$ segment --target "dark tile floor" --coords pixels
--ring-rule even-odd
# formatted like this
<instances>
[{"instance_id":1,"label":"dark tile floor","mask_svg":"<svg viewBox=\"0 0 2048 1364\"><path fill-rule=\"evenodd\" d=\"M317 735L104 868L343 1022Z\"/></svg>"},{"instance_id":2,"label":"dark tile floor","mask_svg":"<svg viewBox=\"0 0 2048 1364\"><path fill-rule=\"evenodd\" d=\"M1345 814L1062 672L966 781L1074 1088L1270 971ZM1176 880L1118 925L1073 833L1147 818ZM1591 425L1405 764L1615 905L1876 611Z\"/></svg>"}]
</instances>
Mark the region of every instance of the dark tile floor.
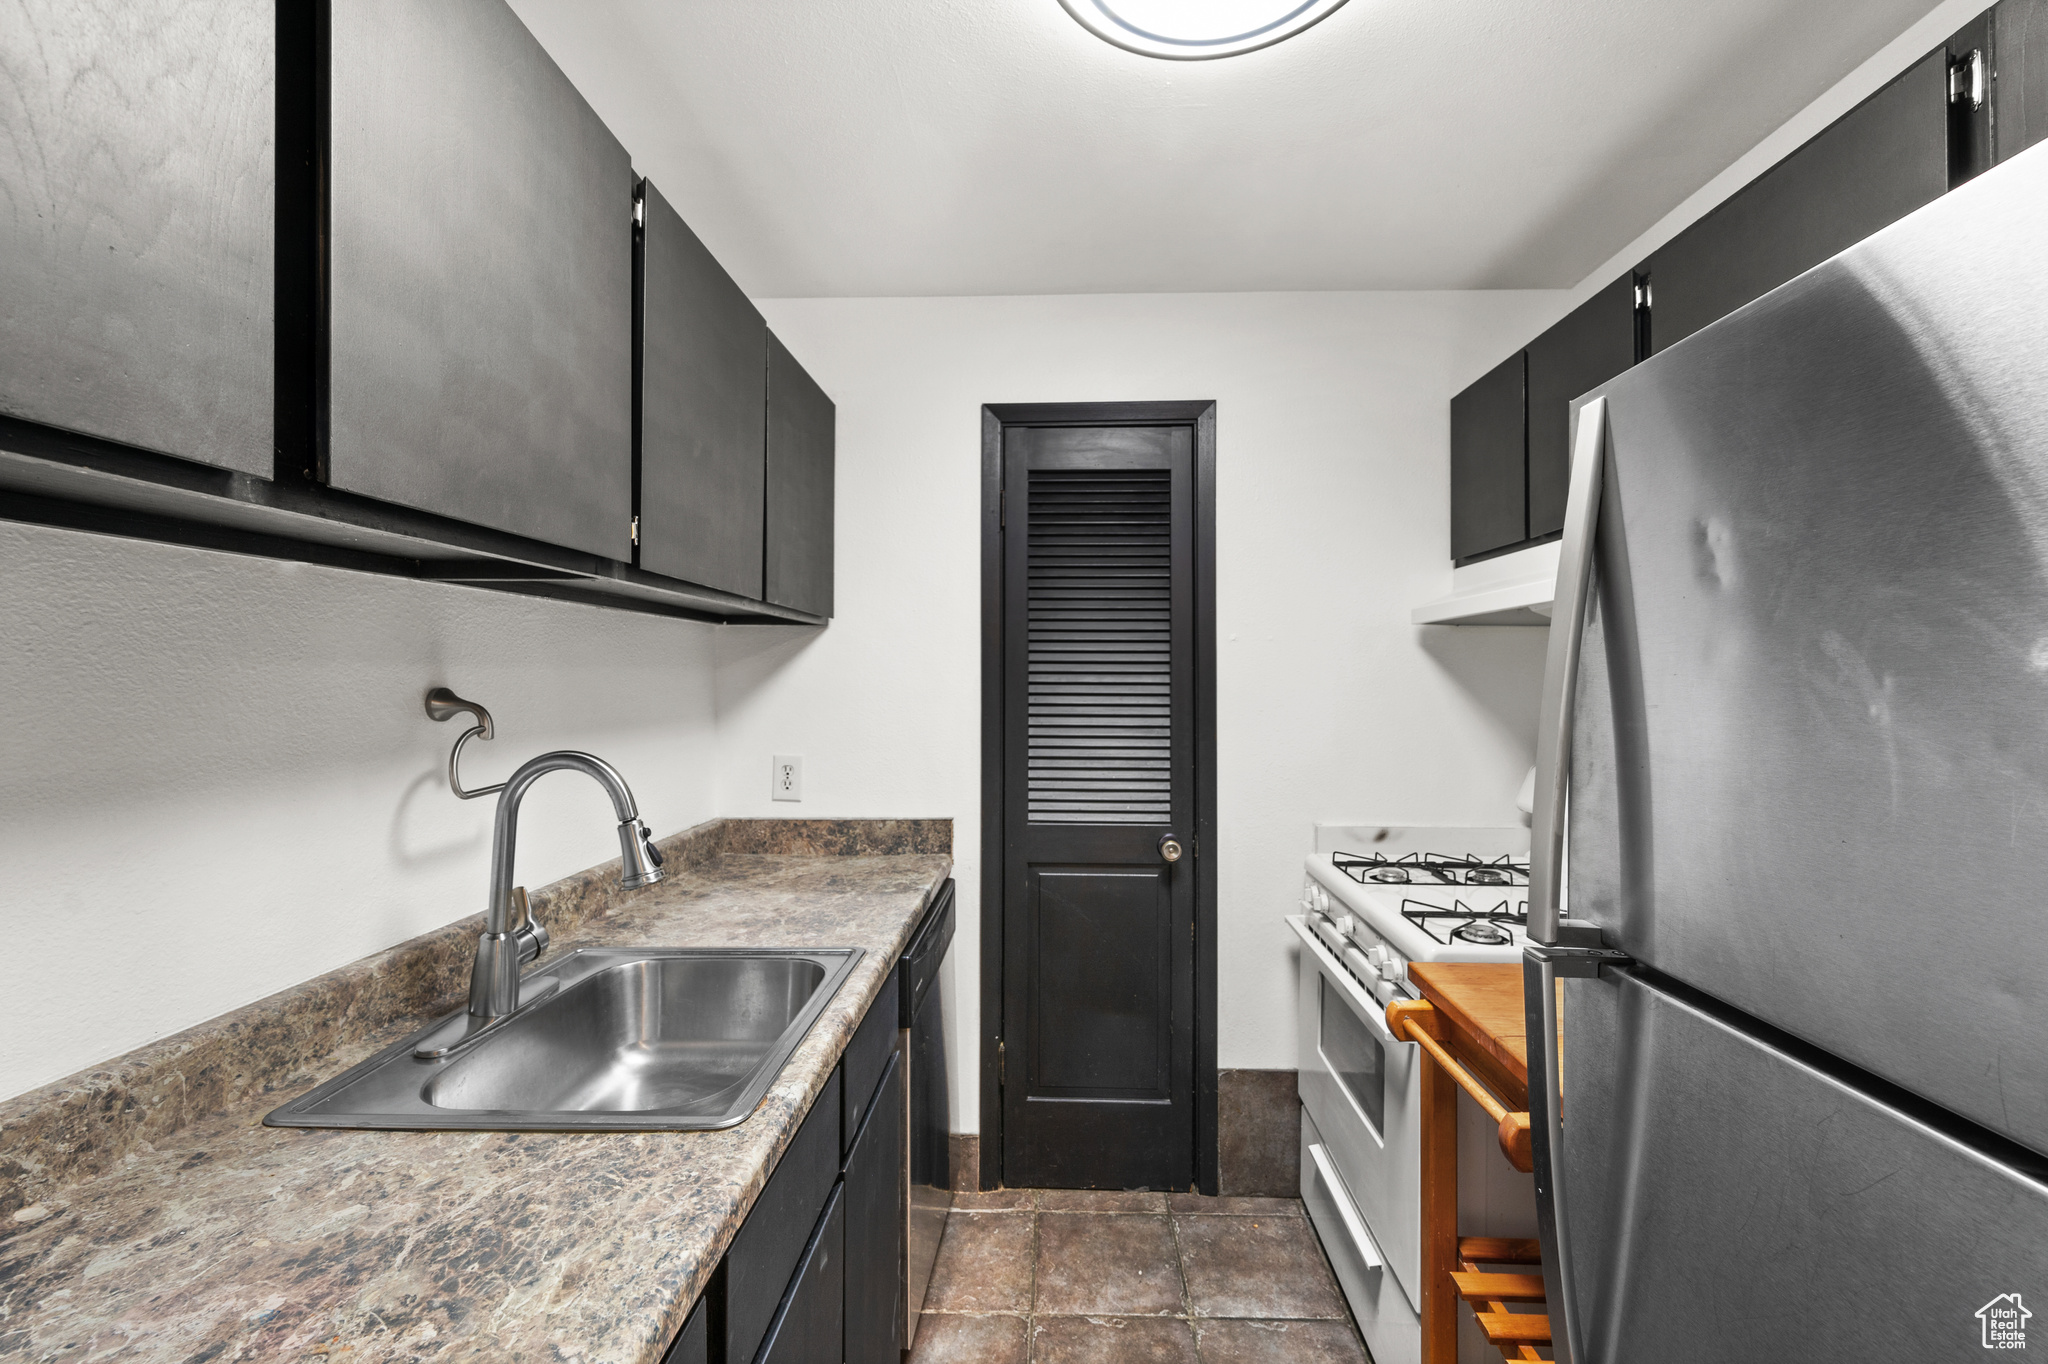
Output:
<instances>
[{"instance_id":1,"label":"dark tile floor","mask_svg":"<svg viewBox=\"0 0 2048 1364\"><path fill-rule=\"evenodd\" d=\"M1367 1364L1368 1358L1299 1200L1051 1190L1005 1190L959 1195L934 1268L911 1364Z\"/></svg>"}]
</instances>

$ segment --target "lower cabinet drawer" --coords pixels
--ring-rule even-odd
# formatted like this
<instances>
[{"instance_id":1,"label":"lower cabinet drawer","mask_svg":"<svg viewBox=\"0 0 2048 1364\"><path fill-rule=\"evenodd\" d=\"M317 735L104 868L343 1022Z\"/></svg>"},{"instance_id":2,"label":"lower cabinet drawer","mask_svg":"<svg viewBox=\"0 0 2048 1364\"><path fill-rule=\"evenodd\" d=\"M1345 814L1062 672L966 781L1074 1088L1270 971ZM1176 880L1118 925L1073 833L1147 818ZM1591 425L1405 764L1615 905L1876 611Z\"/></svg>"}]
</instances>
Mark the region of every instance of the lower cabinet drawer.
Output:
<instances>
[{"instance_id":1,"label":"lower cabinet drawer","mask_svg":"<svg viewBox=\"0 0 2048 1364\"><path fill-rule=\"evenodd\" d=\"M842 1185L835 1187L804 1251L800 1265L769 1327L756 1364L839 1364L843 1357L845 1271L844 1226L845 1200Z\"/></svg>"},{"instance_id":2,"label":"lower cabinet drawer","mask_svg":"<svg viewBox=\"0 0 2048 1364\"><path fill-rule=\"evenodd\" d=\"M758 1353L824 1212L828 1200L834 1197L840 1168L841 1074L836 1068L726 1252L726 1336L724 1357L728 1364L751 1364ZM837 1247L832 1254L834 1276L839 1275ZM837 1362L836 1344L830 1360Z\"/></svg>"},{"instance_id":3,"label":"lower cabinet drawer","mask_svg":"<svg viewBox=\"0 0 2048 1364\"><path fill-rule=\"evenodd\" d=\"M843 1079L842 1155L850 1152L886 1069L897 1050L900 1021L898 972L891 971L886 984L876 997L844 1053L840 1067Z\"/></svg>"}]
</instances>

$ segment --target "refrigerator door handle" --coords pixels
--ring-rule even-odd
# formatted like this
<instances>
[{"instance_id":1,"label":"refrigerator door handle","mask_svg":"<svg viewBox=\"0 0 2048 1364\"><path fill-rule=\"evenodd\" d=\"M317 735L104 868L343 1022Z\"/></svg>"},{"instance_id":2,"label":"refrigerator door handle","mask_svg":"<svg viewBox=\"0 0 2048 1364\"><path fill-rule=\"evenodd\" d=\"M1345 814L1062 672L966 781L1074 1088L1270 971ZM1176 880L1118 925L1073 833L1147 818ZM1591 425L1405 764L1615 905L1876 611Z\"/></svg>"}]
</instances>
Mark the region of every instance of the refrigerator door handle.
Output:
<instances>
[{"instance_id":1,"label":"refrigerator door handle","mask_svg":"<svg viewBox=\"0 0 2048 1364\"><path fill-rule=\"evenodd\" d=\"M1569 1251L1565 1171L1563 1161L1562 1087L1557 982L1562 978L1597 978L1603 969L1633 965L1632 958L1621 951L1600 947L1530 945L1524 949L1524 996L1530 1087L1531 1153L1543 1271L1553 1339L1553 1355L1558 1364L1584 1364L1575 1277Z\"/></svg>"},{"instance_id":2,"label":"refrigerator door handle","mask_svg":"<svg viewBox=\"0 0 2048 1364\"><path fill-rule=\"evenodd\" d=\"M1560 899L1565 807L1573 738L1573 704L1580 664L1581 642L1590 600L1590 582L1607 447L1607 402L1598 396L1578 411L1538 726L1535 789L1532 815L1528 936L1537 943L1552 944L1559 942Z\"/></svg>"},{"instance_id":3,"label":"refrigerator door handle","mask_svg":"<svg viewBox=\"0 0 2048 1364\"><path fill-rule=\"evenodd\" d=\"M1525 949L1524 982L1531 1084L1528 1091L1532 1132L1532 1163L1545 1291L1552 1332L1553 1357L1557 1364L1583 1364L1575 1289L1567 1245L1567 1227L1563 1213L1560 1101L1561 1077L1557 1031L1557 972L1548 956L1536 948Z\"/></svg>"}]
</instances>

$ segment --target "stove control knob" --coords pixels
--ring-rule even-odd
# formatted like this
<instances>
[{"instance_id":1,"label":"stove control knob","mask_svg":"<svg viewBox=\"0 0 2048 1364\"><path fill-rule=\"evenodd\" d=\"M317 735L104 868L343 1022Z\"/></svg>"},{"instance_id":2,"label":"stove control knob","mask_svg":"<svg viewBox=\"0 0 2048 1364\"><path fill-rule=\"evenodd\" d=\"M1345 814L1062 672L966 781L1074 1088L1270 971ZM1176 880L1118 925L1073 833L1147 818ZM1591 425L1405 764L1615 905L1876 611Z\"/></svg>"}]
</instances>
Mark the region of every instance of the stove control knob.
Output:
<instances>
[{"instance_id":1,"label":"stove control knob","mask_svg":"<svg viewBox=\"0 0 2048 1364\"><path fill-rule=\"evenodd\" d=\"M1356 920L1351 914L1339 912L1333 916L1333 923L1338 933L1348 938L1352 936L1356 928Z\"/></svg>"}]
</instances>

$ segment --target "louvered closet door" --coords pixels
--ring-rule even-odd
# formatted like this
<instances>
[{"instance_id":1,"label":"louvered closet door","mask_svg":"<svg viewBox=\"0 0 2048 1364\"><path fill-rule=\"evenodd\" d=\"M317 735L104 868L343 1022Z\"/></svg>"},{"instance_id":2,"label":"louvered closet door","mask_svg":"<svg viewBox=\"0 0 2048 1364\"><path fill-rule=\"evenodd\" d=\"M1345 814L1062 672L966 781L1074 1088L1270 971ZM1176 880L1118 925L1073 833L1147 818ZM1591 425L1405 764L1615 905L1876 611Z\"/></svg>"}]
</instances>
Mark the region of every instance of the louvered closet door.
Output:
<instances>
[{"instance_id":1,"label":"louvered closet door","mask_svg":"<svg viewBox=\"0 0 2048 1364\"><path fill-rule=\"evenodd\" d=\"M1003 1178L1011 1187L1188 1188L1193 1178L1194 858L1164 862L1160 836L1189 837L1193 815L1194 521L1191 427L1011 427L1005 434L1005 953Z\"/></svg>"}]
</instances>

